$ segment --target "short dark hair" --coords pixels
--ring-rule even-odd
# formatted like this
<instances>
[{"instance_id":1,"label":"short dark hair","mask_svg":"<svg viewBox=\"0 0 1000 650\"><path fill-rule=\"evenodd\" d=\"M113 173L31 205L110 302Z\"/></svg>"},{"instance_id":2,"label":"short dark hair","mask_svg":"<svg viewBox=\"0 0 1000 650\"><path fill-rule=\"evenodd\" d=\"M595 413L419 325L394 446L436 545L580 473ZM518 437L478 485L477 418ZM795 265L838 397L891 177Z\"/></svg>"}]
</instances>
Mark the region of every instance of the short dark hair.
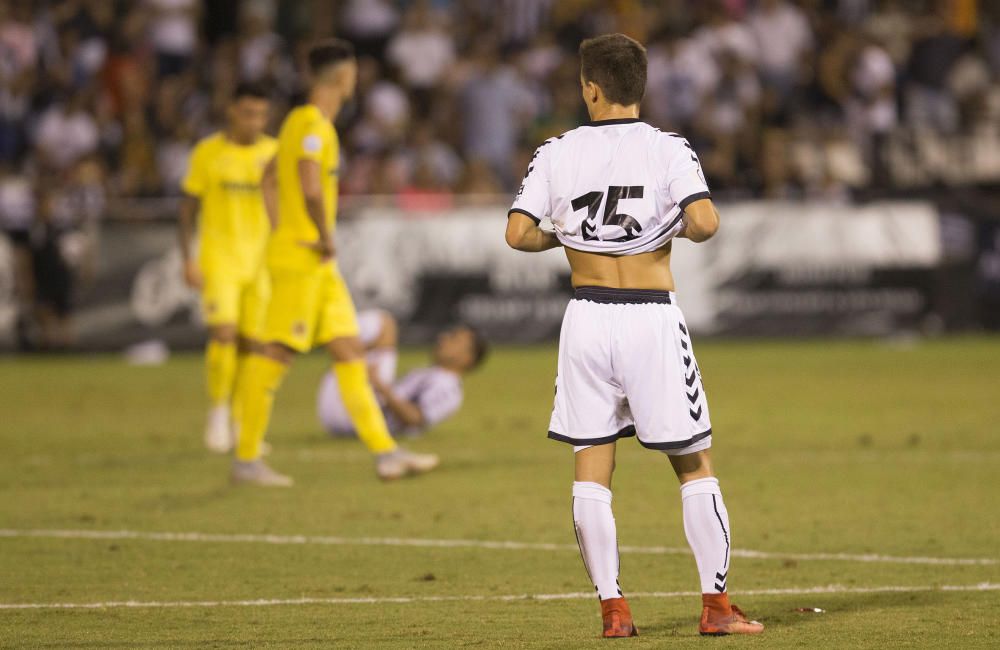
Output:
<instances>
[{"instance_id":1,"label":"short dark hair","mask_svg":"<svg viewBox=\"0 0 1000 650\"><path fill-rule=\"evenodd\" d=\"M603 35L585 40L580 44L581 74L584 81L592 82L599 86L608 100L613 103L626 106L639 103L643 98L647 76L647 57L645 48L637 41L621 33Z\"/></svg>"},{"instance_id":2,"label":"short dark hair","mask_svg":"<svg viewBox=\"0 0 1000 650\"><path fill-rule=\"evenodd\" d=\"M268 90L262 83L242 82L236 86L232 96L233 101L237 101L243 98L263 99L266 100L270 99L270 94Z\"/></svg>"},{"instance_id":3,"label":"short dark hair","mask_svg":"<svg viewBox=\"0 0 1000 650\"><path fill-rule=\"evenodd\" d=\"M489 343L481 331L474 327L463 323L462 327L469 331L472 336L473 359L469 369L472 370L477 368L483 364L489 353L490 347Z\"/></svg>"},{"instance_id":4,"label":"short dark hair","mask_svg":"<svg viewBox=\"0 0 1000 650\"><path fill-rule=\"evenodd\" d=\"M333 38L319 42L312 46L308 53L308 61L310 72L314 75L318 74L323 68L348 60L354 59L355 53L353 45L346 40Z\"/></svg>"}]
</instances>

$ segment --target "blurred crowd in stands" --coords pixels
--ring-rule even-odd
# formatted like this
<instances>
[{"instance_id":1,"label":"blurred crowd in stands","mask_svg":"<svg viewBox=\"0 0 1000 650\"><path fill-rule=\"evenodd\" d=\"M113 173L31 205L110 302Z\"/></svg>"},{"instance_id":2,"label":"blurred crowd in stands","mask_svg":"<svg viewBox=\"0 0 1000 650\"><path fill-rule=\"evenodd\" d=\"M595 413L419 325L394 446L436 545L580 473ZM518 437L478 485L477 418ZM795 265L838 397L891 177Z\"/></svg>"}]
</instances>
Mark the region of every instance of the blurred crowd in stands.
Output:
<instances>
[{"instance_id":1,"label":"blurred crowd in stands","mask_svg":"<svg viewBox=\"0 0 1000 650\"><path fill-rule=\"evenodd\" d=\"M686 135L699 153L712 188L720 197L843 198L894 189L997 182L1000 177L1000 2L977 0L0 0L0 226L9 234L22 268L83 265L87 248L61 235L80 231L105 211L109 198L176 196L193 143L219 126L232 90L240 80L263 82L273 88L273 132L289 106L302 99L304 53L313 40L337 34L356 43L360 67L358 96L340 117L342 193L392 195L405 205L447 206L455 195L486 196L513 192L536 145L587 120L579 95L576 48L583 37L621 30L648 45L649 81L642 116L654 125ZM61 270L37 282L42 289L62 288L70 276ZM47 305L57 316L63 306L58 290Z\"/></svg>"}]
</instances>

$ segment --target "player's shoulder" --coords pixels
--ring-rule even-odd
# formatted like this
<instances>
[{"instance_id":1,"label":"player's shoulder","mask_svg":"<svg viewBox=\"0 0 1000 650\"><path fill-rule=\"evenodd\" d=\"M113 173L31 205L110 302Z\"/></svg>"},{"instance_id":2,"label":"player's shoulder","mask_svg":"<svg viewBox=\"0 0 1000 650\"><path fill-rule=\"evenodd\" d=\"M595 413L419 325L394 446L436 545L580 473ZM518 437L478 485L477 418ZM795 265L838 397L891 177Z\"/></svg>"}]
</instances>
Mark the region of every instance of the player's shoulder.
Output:
<instances>
[{"instance_id":1,"label":"player's shoulder","mask_svg":"<svg viewBox=\"0 0 1000 650\"><path fill-rule=\"evenodd\" d=\"M285 119L284 125L292 125L298 128L305 130L321 127L328 127L332 129L332 125L324 117L320 110L314 104L305 104L293 108L288 114Z\"/></svg>"},{"instance_id":2,"label":"player's shoulder","mask_svg":"<svg viewBox=\"0 0 1000 650\"><path fill-rule=\"evenodd\" d=\"M461 392L462 382L462 376L450 370L437 366L432 366L425 369L425 371L432 381L428 382L435 388L440 389L453 389Z\"/></svg>"},{"instance_id":3,"label":"player's shoulder","mask_svg":"<svg viewBox=\"0 0 1000 650\"><path fill-rule=\"evenodd\" d=\"M558 136L548 139L540 145L539 149L548 145L552 145L551 149L557 149L589 140L590 139L599 136L603 127L624 127L654 140L667 139L684 140L677 133L665 132L637 118L625 118L587 122L567 131Z\"/></svg>"},{"instance_id":4,"label":"player's shoulder","mask_svg":"<svg viewBox=\"0 0 1000 650\"><path fill-rule=\"evenodd\" d=\"M668 148L677 148L679 149L690 148L690 144L686 137L675 132L662 130L658 128L649 126L655 132L654 136L660 144Z\"/></svg>"},{"instance_id":5,"label":"player's shoulder","mask_svg":"<svg viewBox=\"0 0 1000 650\"><path fill-rule=\"evenodd\" d=\"M560 144L565 141L566 137L574 131L571 130L556 136L551 137L545 140L536 147L534 157L536 158L541 155L550 155L560 148Z\"/></svg>"},{"instance_id":6,"label":"player's shoulder","mask_svg":"<svg viewBox=\"0 0 1000 650\"><path fill-rule=\"evenodd\" d=\"M270 135L264 134L258 138L256 145L259 150L265 153L273 154L276 150L278 146L278 140Z\"/></svg>"},{"instance_id":7,"label":"player's shoulder","mask_svg":"<svg viewBox=\"0 0 1000 650\"><path fill-rule=\"evenodd\" d=\"M205 152L209 152L226 146L226 139L223 131L216 131L204 137L197 141L192 151L192 155L197 155Z\"/></svg>"}]
</instances>

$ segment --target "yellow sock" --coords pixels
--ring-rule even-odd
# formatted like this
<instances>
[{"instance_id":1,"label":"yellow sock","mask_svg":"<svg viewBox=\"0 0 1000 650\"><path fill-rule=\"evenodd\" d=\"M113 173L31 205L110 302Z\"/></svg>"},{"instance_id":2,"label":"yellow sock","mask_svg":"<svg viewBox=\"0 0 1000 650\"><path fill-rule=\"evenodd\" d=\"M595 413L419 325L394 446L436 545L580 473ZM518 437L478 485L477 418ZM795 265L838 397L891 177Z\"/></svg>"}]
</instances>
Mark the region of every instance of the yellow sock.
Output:
<instances>
[{"instance_id":1,"label":"yellow sock","mask_svg":"<svg viewBox=\"0 0 1000 650\"><path fill-rule=\"evenodd\" d=\"M210 338L206 348L206 383L209 398L212 406L219 406L229 403L233 390L233 384L236 376L237 354L237 347L235 343L224 343Z\"/></svg>"},{"instance_id":2,"label":"yellow sock","mask_svg":"<svg viewBox=\"0 0 1000 650\"><path fill-rule=\"evenodd\" d=\"M269 424L275 394L288 370L288 366L271 358L255 354L249 354L243 362L238 383L238 394L234 401L240 406L237 418L239 432L236 456L241 461L256 461L261 455L261 446Z\"/></svg>"},{"instance_id":3,"label":"yellow sock","mask_svg":"<svg viewBox=\"0 0 1000 650\"><path fill-rule=\"evenodd\" d=\"M243 375L244 366L250 354L244 351L240 351L237 356L232 392L230 403L231 411L231 419L235 424L241 415L241 405L239 401L240 393L240 381Z\"/></svg>"},{"instance_id":4,"label":"yellow sock","mask_svg":"<svg viewBox=\"0 0 1000 650\"><path fill-rule=\"evenodd\" d=\"M333 369L337 380L342 401L362 443L374 454L379 454L394 451L397 446L388 429L383 414L368 380L367 368L363 360L334 363Z\"/></svg>"}]
</instances>

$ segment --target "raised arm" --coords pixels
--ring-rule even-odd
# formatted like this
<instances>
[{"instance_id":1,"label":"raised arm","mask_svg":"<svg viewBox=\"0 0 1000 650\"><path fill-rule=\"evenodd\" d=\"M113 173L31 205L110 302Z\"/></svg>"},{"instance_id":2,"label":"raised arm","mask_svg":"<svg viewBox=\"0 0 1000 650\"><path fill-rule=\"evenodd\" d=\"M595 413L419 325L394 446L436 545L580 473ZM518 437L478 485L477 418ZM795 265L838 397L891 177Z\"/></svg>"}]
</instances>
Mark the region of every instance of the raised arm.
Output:
<instances>
[{"instance_id":1,"label":"raised arm","mask_svg":"<svg viewBox=\"0 0 1000 650\"><path fill-rule=\"evenodd\" d=\"M536 223L534 219L518 211L511 211L508 216L508 220L505 237L508 245L512 248L526 252L539 252L555 248L561 245L554 232L544 230Z\"/></svg>"},{"instance_id":2,"label":"raised arm","mask_svg":"<svg viewBox=\"0 0 1000 650\"><path fill-rule=\"evenodd\" d=\"M706 198L694 201L687 206L684 211L684 228L676 237L685 238L697 243L703 242L711 238L719 230L720 216L712 200Z\"/></svg>"}]
</instances>

